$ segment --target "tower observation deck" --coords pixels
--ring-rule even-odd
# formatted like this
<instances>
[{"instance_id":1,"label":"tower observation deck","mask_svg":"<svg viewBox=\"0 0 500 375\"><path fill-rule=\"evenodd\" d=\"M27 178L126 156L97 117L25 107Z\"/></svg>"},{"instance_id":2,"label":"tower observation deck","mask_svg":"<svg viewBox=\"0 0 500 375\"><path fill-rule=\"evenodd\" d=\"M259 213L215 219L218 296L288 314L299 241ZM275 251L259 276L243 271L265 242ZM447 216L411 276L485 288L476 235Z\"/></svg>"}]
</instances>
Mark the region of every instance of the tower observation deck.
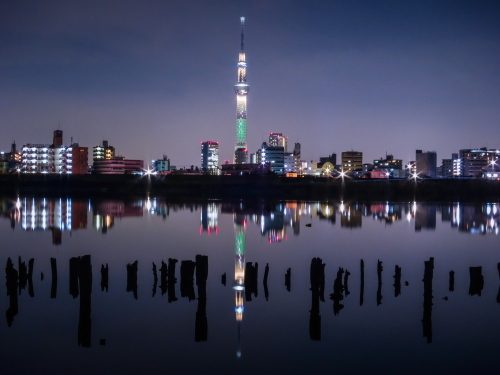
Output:
<instances>
[{"instance_id":1,"label":"tower observation deck","mask_svg":"<svg viewBox=\"0 0 500 375\"><path fill-rule=\"evenodd\" d=\"M249 90L249 86L246 82L246 70L247 66L246 62L246 58L244 50L244 29L245 17L240 17L241 27L241 47L237 67L237 82L234 87L237 101L236 120L236 136L235 145L234 164L244 164L248 163L248 153L246 135L247 137L247 95Z\"/></svg>"}]
</instances>

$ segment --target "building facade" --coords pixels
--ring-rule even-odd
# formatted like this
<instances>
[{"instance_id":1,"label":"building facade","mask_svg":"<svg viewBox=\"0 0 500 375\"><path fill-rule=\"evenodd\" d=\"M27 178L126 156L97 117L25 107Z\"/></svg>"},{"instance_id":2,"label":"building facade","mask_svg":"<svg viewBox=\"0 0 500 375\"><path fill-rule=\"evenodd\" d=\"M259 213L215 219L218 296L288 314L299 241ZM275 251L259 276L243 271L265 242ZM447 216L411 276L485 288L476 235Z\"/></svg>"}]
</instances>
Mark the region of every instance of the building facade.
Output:
<instances>
[{"instance_id":1,"label":"building facade","mask_svg":"<svg viewBox=\"0 0 500 375\"><path fill-rule=\"evenodd\" d=\"M88 147L82 147L75 143L70 146L61 146L54 149L54 165L56 173L67 174L88 174Z\"/></svg>"},{"instance_id":2,"label":"building facade","mask_svg":"<svg viewBox=\"0 0 500 375\"><path fill-rule=\"evenodd\" d=\"M138 160L126 159L121 156L117 156L111 159L102 159L94 160L93 165L93 169L95 174L123 174L142 173L144 166L144 160Z\"/></svg>"},{"instance_id":3,"label":"building facade","mask_svg":"<svg viewBox=\"0 0 500 375\"><path fill-rule=\"evenodd\" d=\"M426 152L422 152L422 150L416 150L416 172L419 177L436 178L437 176L437 157L436 152L432 151Z\"/></svg>"},{"instance_id":4,"label":"building facade","mask_svg":"<svg viewBox=\"0 0 500 375\"><path fill-rule=\"evenodd\" d=\"M11 151L6 153L4 152L0 152L0 173L7 173L21 170L22 163L21 162L21 153L17 151L16 144L15 142L11 144Z\"/></svg>"},{"instance_id":5,"label":"building facade","mask_svg":"<svg viewBox=\"0 0 500 375\"><path fill-rule=\"evenodd\" d=\"M390 177L397 178L404 178L406 174L406 170L403 167L403 161L400 159L395 159L392 154L388 154L385 159L381 158L373 161L373 170L386 170L389 174Z\"/></svg>"},{"instance_id":6,"label":"building facade","mask_svg":"<svg viewBox=\"0 0 500 375\"><path fill-rule=\"evenodd\" d=\"M275 173L280 175L285 173L284 165L285 163L285 153L283 147L269 147L265 141L262 145L256 154L257 158L257 164L262 165L268 165L270 170Z\"/></svg>"},{"instance_id":7,"label":"building facade","mask_svg":"<svg viewBox=\"0 0 500 375\"><path fill-rule=\"evenodd\" d=\"M295 172L299 175L305 174L304 173L304 171L307 170L307 166L304 170L303 166L303 162L301 159L301 144L299 143L295 143L293 152L295 167Z\"/></svg>"},{"instance_id":8,"label":"building facade","mask_svg":"<svg viewBox=\"0 0 500 375\"><path fill-rule=\"evenodd\" d=\"M93 147L93 160L97 160L104 159L108 160L114 158L115 156L115 148L112 146L110 146L107 140L103 140L102 145L97 146Z\"/></svg>"},{"instance_id":9,"label":"building facade","mask_svg":"<svg viewBox=\"0 0 500 375\"><path fill-rule=\"evenodd\" d=\"M88 147L79 146L78 143L74 143L69 146L63 146L63 132L59 130L54 131L53 144L29 144L23 145L21 153L21 172L34 174L39 173L80 174L84 174L88 173Z\"/></svg>"},{"instance_id":10,"label":"building facade","mask_svg":"<svg viewBox=\"0 0 500 375\"><path fill-rule=\"evenodd\" d=\"M213 174L217 172L219 167L219 143L211 141L201 142L201 168Z\"/></svg>"},{"instance_id":11,"label":"building facade","mask_svg":"<svg viewBox=\"0 0 500 375\"><path fill-rule=\"evenodd\" d=\"M335 166L337 164L337 160L336 155L337 154L333 153L332 154L326 157L320 157L319 159L319 163L325 163L329 162L333 165Z\"/></svg>"},{"instance_id":12,"label":"building facade","mask_svg":"<svg viewBox=\"0 0 500 375\"><path fill-rule=\"evenodd\" d=\"M347 172L357 170L362 170L363 166L362 159L362 152L354 151L349 151L345 152L342 152L341 157L342 165L341 163L341 168L343 172Z\"/></svg>"},{"instance_id":13,"label":"building facade","mask_svg":"<svg viewBox=\"0 0 500 375\"><path fill-rule=\"evenodd\" d=\"M34 174L39 173L55 173L54 158L54 150L50 144L26 144L22 146L21 156L21 160L22 164L21 171L23 173L30 173Z\"/></svg>"},{"instance_id":14,"label":"building facade","mask_svg":"<svg viewBox=\"0 0 500 375\"><path fill-rule=\"evenodd\" d=\"M286 153L287 151L287 138L282 135L282 133L270 133L269 138L269 144L268 142L269 147L283 147Z\"/></svg>"},{"instance_id":15,"label":"building facade","mask_svg":"<svg viewBox=\"0 0 500 375\"><path fill-rule=\"evenodd\" d=\"M171 170L170 161L167 156L168 155L163 155L163 158L161 159L154 160L152 164L152 169L157 172L161 174L163 174L170 171Z\"/></svg>"},{"instance_id":16,"label":"building facade","mask_svg":"<svg viewBox=\"0 0 500 375\"><path fill-rule=\"evenodd\" d=\"M458 175L462 177L481 177L483 173L488 167L490 165L494 165L500 157L500 150L488 149L485 147L478 149L463 149L459 151L459 160L456 167Z\"/></svg>"},{"instance_id":17,"label":"building facade","mask_svg":"<svg viewBox=\"0 0 500 375\"><path fill-rule=\"evenodd\" d=\"M458 153L453 153L451 159L442 159L442 164L439 173L438 173L440 177L447 178L452 178L456 176L454 171L454 167L457 159L458 159Z\"/></svg>"},{"instance_id":18,"label":"building facade","mask_svg":"<svg viewBox=\"0 0 500 375\"><path fill-rule=\"evenodd\" d=\"M284 173L297 173L297 171L294 154L292 153L285 152L284 155Z\"/></svg>"}]
</instances>

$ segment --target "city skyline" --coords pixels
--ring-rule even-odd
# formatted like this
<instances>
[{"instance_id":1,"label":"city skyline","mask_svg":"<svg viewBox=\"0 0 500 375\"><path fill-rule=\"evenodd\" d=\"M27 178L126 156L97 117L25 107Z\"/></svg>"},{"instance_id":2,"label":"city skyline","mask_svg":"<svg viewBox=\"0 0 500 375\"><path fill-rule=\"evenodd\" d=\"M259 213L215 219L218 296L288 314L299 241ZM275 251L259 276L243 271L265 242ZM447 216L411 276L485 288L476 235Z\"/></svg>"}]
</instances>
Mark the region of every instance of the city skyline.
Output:
<instances>
[{"instance_id":1,"label":"city skyline","mask_svg":"<svg viewBox=\"0 0 500 375\"><path fill-rule=\"evenodd\" d=\"M0 33L2 42L0 98L3 104L0 116L3 132L0 149L8 151L13 140L20 146L24 143L49 143L52 130L60 128L82 146L92 147L107 139L127 158L149 161L168 154L174 165L199 165L199 141L210 139L220 142L220 161L232 160L234 151L234 95L229 88L234 84L239 18L245 15L252 94L249 101L249 128L247 139L249 153L255 152L271 131L287 134L290 143L301 142L303 160L316 160L323 156L350 150L362 151L364 160L378 159L387 152L406 161L414 159L415 150L436 150L438 161L461 149L482 147L497 148L500 135L499 119L500 80L496 70L500 61L498 16L500 7L496 2L421 2L413 4L362 1L312 4L292 1L249 2L241 6L225 0L216 7L202 2L164 4L156 1L95 4L55 1L48 6L18 2L0 5Z\"/></svg>"}]
</instances>

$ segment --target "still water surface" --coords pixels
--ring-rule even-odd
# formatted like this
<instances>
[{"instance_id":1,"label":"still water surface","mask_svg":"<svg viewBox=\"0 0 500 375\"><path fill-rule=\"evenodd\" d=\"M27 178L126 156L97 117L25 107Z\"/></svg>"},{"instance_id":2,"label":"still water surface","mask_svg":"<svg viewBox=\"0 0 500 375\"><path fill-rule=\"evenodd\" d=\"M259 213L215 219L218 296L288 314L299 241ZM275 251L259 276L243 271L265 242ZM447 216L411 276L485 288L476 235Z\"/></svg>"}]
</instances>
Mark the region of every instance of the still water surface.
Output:
<instances>
[{"instance_id":1,"label":"still water surface","mask_svg":"<svg viewBox=\"0 0 500 375\"><path fill-rule=\"evenodd\" d=\"M0 261L6 282L0 300L4 318L0 322L0 374L6 374L195 373L233 374L271 373L284 374L362 373L409 374L434 373L496 373L500 362L498 350L500 344L499 205L388 203L244 202L170 203L157 199L130 201L22 198L1 200L0 235L2 239Z\"/></svg>"}]
</instances>

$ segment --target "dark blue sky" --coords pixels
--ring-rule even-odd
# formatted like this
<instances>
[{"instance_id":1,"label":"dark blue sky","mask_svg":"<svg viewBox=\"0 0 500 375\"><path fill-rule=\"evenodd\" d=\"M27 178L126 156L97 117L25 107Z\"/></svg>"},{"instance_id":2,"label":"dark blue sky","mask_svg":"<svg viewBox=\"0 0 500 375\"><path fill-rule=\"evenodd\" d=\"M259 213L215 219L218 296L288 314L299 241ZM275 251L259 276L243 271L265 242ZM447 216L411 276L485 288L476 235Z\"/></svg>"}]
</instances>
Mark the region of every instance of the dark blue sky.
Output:
<instances>
[{"instance_id":1,"label":"dark blue sky","mask_svg":"<svg viewBox=\"0 0 500 375\"><path fill-rule=\"evenodd\" d=\"M8 150L13 139L18 143L50 143L53 130L61 127L67 144L71 137L82 145L92 147L107 139L124 157L150 160L167 154L175 166L200 164L200 142L206 140L220 141L220 160L233 158L236 103L233 86L236 81L236 65L239 49L239 16L246 16L246 46L250 92L248 98L248 150L254 153L270 132L280 132L289 137L289 143L301 142L303 159L308 160L352 149L364 152L364 163L391 153L406 161L414 159L415 149L437 150L439 160L462 148L479 147L500 148L500 3L496 1L312 1L284 0L248 1L126 1L40 1L5 0L0 3L0 149Z\"/></svg>"}]
</instances>

